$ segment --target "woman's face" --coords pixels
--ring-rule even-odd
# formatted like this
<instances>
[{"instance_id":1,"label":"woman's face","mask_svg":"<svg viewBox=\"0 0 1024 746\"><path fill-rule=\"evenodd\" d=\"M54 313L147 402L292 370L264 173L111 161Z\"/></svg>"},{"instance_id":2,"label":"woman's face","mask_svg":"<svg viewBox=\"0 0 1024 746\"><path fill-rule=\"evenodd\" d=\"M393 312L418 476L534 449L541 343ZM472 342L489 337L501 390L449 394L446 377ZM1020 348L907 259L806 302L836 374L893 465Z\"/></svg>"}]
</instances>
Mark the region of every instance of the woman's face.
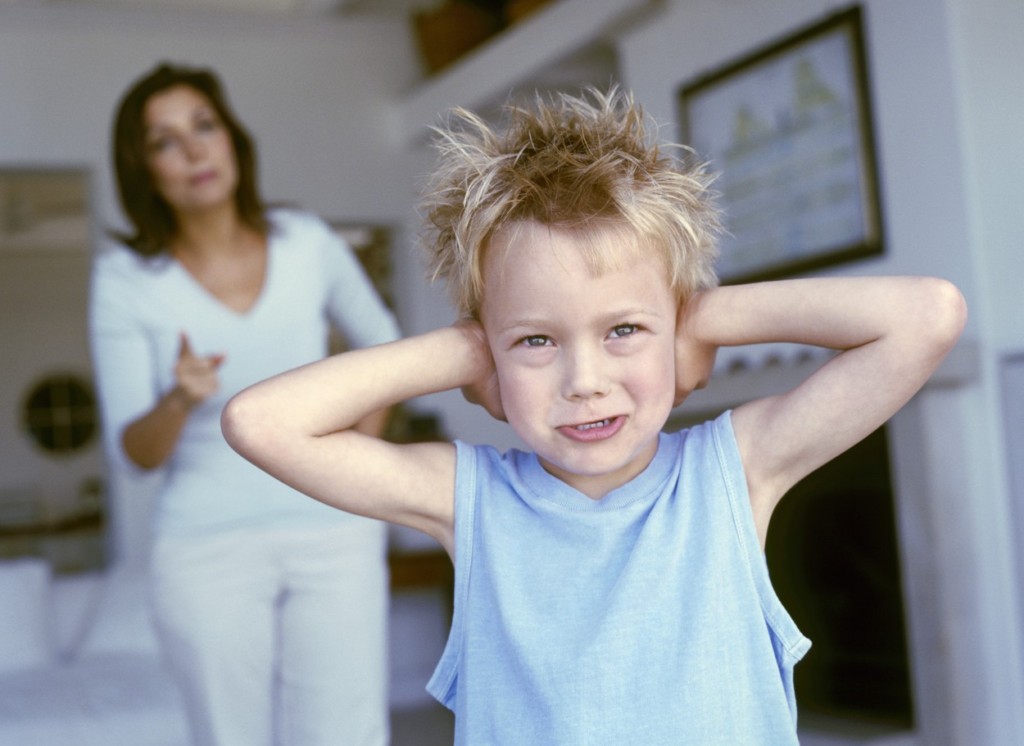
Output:
<instances>
[{"instance_id":1,"label":"woman's face","mask_svg":"<svg viewBox=\"0 0 1024 746\"><path fill-rule=\"evenodd\" d=\"M187 85L178 85L151 96L143 109L146 161L155 188L176 214L198 213L233 203L239 182L237 161L229 131L208 99L201 93Z\"/></svg>"}]
</instances>

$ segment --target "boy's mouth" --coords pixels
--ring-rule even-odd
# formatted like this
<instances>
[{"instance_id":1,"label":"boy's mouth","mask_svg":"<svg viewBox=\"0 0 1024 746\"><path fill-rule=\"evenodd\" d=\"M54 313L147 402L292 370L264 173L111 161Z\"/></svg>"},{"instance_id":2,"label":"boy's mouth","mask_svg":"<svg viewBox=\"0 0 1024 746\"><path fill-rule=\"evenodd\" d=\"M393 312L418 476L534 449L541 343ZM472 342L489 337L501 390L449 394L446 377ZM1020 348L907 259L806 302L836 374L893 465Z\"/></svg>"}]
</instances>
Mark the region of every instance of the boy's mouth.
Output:
<instances>
[{"instance_id":1,"label":"boy's mouth","mask_svg":"<svg viewBox=\"0 0 1024 746\"><path fill-rule=\"evenodd\" d=\"M591 442L612 437L619 431L625 421L625 417L618 416L574 425L568 425L557 428L561 433L567 437L578 442Z\"/></svg>"}]
</instances>

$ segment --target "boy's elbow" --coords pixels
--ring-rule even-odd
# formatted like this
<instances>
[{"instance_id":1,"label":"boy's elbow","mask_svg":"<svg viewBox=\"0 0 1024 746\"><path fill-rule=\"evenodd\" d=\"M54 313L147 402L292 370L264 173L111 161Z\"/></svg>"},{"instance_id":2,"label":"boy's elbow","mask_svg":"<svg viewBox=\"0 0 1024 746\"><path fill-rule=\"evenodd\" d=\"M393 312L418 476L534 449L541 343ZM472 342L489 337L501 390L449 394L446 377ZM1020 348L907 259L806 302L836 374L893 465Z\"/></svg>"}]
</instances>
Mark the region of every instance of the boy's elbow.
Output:
<instances>
[{"instance_id":1,"label":"boy's elbow","mask_svg":"<svg viewBox=\"0 0 1024 746\"><path fill-rule=\"evenodd\" d=\"M227 443L237 452L247 458L253 455L254 448L261 440L258 433L262 428L263 417L245 391L231 398L222 410L220 421L222 433Z\"/></svg>"},{"instance_id":2,"label":"boy's elbow","mask_svg":"<svg viewBox=\"0 0 1024 746\"><path fill-rule=\"evenodd\" d=\"M948 280L938 278L934 278L933 282L936 299L937 312L936 327L940 336L948 340L949 346L955 343L965 327L968 316L968 311L965 298L957 286Z\"/></svg>"},{"instance_id":3,"label":"boy's elbow","mask_svg":"<svg viewBox=\"0 0 1024 746\"><path fill-rule=\"evenodd\" d=\"M922 297L921 309L928 309L920 324L922 333L939 355L944 356L957 342L966 324L968 312L966 302L963 295L957 286L948 280L934 277L921 278L920 290Z\"/></svg>"}]
</instances>

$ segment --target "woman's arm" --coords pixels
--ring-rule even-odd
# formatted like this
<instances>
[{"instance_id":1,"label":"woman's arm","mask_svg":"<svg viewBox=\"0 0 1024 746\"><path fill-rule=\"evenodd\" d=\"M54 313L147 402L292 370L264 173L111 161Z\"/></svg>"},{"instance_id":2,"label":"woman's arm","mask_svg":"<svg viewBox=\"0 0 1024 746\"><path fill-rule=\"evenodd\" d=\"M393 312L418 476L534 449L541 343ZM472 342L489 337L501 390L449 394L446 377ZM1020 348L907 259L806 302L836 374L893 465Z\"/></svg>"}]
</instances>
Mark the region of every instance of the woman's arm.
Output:
<instances>
[{"instance_id":1,"label":"woman's arm","mask_svg":"<svg viewBox=\"0 0 1024 746\"><path fill-rule=\"evenodd\" d=\"M276 376L242 391L228 402L222 415L222 429L230 445L243 456L282 481L323 502L346 511L411 526L432 535L451 551L454 502L455 451L451 443L392 444L359 432L354 428L369 415L414 397L462 387L489 375L491 364L482 332L477 325L462 324L379 346L350 351Z\"/></svg>"},{"instance_id":2,"label":"woman's arm","mask_svg":"<svg viewBox=\"0 0 1024 746\"><path fill-rule=\"evenodd\" d=\"M804 343L842 351L791 391L740 405L733 411L733 424L746 472L756 522L763 543L772 511L785 492L803 477L866 437L902 407L924 384L958 339L966 319L966 305L957 288L945 280L923 277L866 277L797 280L718 288L696 297L685 312L679 333L689 347L712 354L716 347L778 341Z\"/></svg>"},{"instance_id":3,"label":"woman's arm","mask_svg":"<svg viewBox=\"0 0 1024 746\"><path fill-rule=\"evenodd\" d=\"M154 469L164 464L174 451L192 407L176 387L160 398L152 409L130 423L123 429L120 441L123 451L135 466L148 470Z\"/></svg>"},{"instance_id":4,"label":"woman's arm","mask_svg":"<svg viewBox=\"0 0 1024 746\"><path fill-rule=\"evenodd\" d=\"M115 249L98 255L94 262L91 279L89 305L90 350L100 402L104 444L107 454L115 463L147 469L161 465L174 450L190 410L194 403L188 391L178 386L162 394L158 389L159 374L150 336L144 322L146 297L139 289L141 276L135 262L127 258L127 249Z\"/></svg>"}]
</instances>

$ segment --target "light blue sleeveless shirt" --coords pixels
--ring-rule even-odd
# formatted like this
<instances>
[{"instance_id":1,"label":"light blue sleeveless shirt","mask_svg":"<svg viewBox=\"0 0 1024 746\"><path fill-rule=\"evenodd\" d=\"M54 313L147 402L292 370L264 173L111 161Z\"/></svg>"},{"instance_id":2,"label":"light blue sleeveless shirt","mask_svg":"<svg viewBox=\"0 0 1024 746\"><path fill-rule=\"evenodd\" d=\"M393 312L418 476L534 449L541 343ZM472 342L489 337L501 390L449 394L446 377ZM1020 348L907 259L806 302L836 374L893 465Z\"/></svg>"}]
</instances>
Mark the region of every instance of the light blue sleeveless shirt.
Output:
<instances>
[{"instance_id":1,"label":"light blue sleeveless shirt","mask_svg":"<svg viewBox=\"0 0 1024 746\"><path fill-rule=\"evenodd\" d=\"M730 414L680 433L662 434L654 461L636 479L594 502L545 471L534 454L457 443L455 608L450 637L427 690L456 714L456 745L522 744L536 746L727 744L796 744L796 709L792 683L793 667L810 646L774 594L756 533Z\"/></svg>"}]
</instances>

